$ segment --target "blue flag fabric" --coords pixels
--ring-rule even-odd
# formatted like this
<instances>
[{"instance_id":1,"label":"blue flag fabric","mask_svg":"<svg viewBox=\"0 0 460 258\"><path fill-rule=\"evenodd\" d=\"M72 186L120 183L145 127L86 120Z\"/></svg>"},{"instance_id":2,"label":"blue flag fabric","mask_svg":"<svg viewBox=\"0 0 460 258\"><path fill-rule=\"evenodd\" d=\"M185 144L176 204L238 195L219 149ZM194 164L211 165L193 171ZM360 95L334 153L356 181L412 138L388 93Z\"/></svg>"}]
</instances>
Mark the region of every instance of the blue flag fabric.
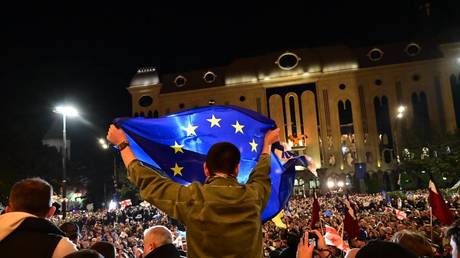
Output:
<instances>
[{"instance_id":1,"label":"blue flag fabric","mask_svg":"<svg viewBox=\"0 0 460 258\"><path fill-rule=\"evenodd\" d=\"M139 118L117 118L114 122L117 126L122 128L127 135L132 150L137 158L146 164L161 171L164 175L181 184L187 185L194 181L204 183L205 177L203 170L203 166L208 150L213 144L224 141L232 143L237 146L241 153L240 169L238 179L239 183L245 183L248 179L251 172L257 163L262 150L265 133L276 126L274 121L256 112L236 106L211 106L192 109L153 119ZM294 158L282 165L276 156L272 152L271 157L271 194L266 207L262 214L262 218L264 222L274 217L286 204L292 192L295 176L295 164L298 159Z\"/></svg>"}]
</instances>

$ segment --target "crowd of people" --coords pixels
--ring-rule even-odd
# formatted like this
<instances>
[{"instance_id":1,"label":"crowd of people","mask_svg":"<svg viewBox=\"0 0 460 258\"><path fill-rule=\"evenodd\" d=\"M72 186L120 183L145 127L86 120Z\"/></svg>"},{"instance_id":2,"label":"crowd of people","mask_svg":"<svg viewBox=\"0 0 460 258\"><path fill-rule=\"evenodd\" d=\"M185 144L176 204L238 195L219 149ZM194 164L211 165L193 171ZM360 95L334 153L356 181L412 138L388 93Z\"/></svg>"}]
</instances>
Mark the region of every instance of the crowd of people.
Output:
<instances>
[{"instance_id":1,"label":"crowd of people","mask_svg":"<svg viewBox=\"0 0 460 258\"><path fill-rule=\"evenodd\" d=\"M104 209L92 212L81 210L76 210L68 213L65 220L60 216L54 216L51 220L57 225L72 223L75 225L68 230L63 230L74 236L78 236L78 241L74 241L79 249L87 249L99 241L108 242L113 244L119 257L143 257L144 244L143 246L144 231L152 227L160 225L164 226L170 230L172 234L174 244L180 253L186 256L185 227L177 221L171 219L159 210L151 206L145 206L135 205L124 208L120 207L111 211Z\"/></svg>"},{"instance_id":2,"label":"crowd of people","mask_svg":"<svg viewBox=\"0 0 460 258\"><path fill-rule=\"evenodd\" d=\"M384 257L439 257L460 258L457 247L460 243L460 220L454 221L459 215L459 197L456 193L447 198L448 207L436 188L401 194L391 197L387 193L367 195L359 194L328 193L322 196L294 196L273 220L262 223L261 214L270 196L269 159L270 145L278 140L279 130L270 131L266 134L261 156L247 183L243 186L237 182L240 158L239 149L230 143L219 143L211 146L203 169L207 177L205 185L195 182L188 186L177 184L138 161L130 149L122 129L111 127L108 138L112 143L117 144L127 169L130 181L139 188L141 197L151 204L127 206L113 210L85 211L71 211L64 217L54 215L56 208L52 203L52 185L39 178L30 178L19 181L12 187L4 214L0 215L0 254L5 257L102 258L128 258L233 257L308 258L319 257L324 258L345 257L349 258ZM433 203L433 190L438 201ZM439 218L433 220L433 213Z\"/></svg>"},{"instance_id":3,"label":"crowd of people","mask_svg":"<svg viewBox=\"0 0 460 258\"><path fill-rule=\"evenodd\" d=\"M435 218L431 231L431 220L426 191L419 190L415 192L407 192L404 199L393 198L390 204L382 194L362 195L349 195L350 200L357 205L357 215L359 220L360 232L358 239L348 242L353 247L362 247L368 242L376 239L391 241L399 237L398 232L414 232L421 240L416 248L421 256L434 257L450 257L451 249L448 239L444 238L445 230ZM179 222L170 218L163 212L152 206L133 205L125 208L120 207L111 211L104 209L93 212L78 210L69 212L65 220L60 216L52 216L51 221L57 225L66 225L70 222L78 227L63 228L72 239L78 239L75 243L79 249L87 249L99 242L108 242L113 244L119 257L143 257L143 245L144 231L153 226L162 225L168 228L172 233L174 246L185 257L187 251L185 226ZM328 225L336 229L340 229L343 218L343 195L326 194L318 197L321 213L321 223L315 228L310 228L312 202L314 198L307 196L295 196L291 198L284 212L283 221L287 228L278 227L271 220L263 225L263 237L264 257L296 257L297 247L302 233L307 230L318 229L324 236L324 227ZM457 211L460 206L460 199L459 195L454 195L448 200L453 211ZM330 245L328 249L331 253L331 257L339 257L344 254L334 246ZM394 207L398 208L406 213L406 217L398 220Z\"/></svg>"},{"instance_id":4,"label":"crowd of people","mask_svg":"<svg viewBox=\"0 0 460 258\"><path fill-rule=\"evenodd\" d=\"M402 198L387 198L382 194L363 194L349 195L348 199L356 205L357 217L359 221L359 236L355 239L347 239L347 232L343 232L342 236L352 248L360 248L375 240L398 242L405 238L406 244L420 257L451 257L452 248L446 236L446 227L439 224L437 220L431 221L429 206L427 201L428 191L423 189L418 191L404 193ZM182 257L187 257L186 227L178 221L170 218L165 213L151 205L134 205L111 210L103 209L96 211L75 210L67 213L65 220L61 215L50 216L50 220L54 225L58 225L74 243L77 249L91 249L103 243L113 246L113 257L132 258L144 257L144 240L146 230L159 225L166 227L171 233L171 243ZM332 244L324 245L324 229L327 225L340 231L343 224L344 195L328 193L318 197L320 208L320 222L313 226L310 225L312 213L313 197L309 196L293 196L288 203L283 213L282 221L286 227L281 227L270 220L263 225L263 243L264 257L297 257L298 246L303 232L317 230L319 238L318 244L326 255L320 257L342 257L346 254ZM456 217L459 217L460 199L459 195L455 194L450 196L447 200ZM401 210L406 214L403 218L397 216L395 210Z\"/></svg>"}]
</instances>

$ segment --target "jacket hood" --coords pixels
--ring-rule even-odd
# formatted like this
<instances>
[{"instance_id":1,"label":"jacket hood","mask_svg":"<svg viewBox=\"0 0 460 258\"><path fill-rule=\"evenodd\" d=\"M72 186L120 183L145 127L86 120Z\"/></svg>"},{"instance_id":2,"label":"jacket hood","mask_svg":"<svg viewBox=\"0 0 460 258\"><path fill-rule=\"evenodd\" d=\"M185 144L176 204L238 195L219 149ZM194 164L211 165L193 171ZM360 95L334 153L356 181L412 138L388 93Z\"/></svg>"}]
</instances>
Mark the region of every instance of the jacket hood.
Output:
<instances>
[{"instance_id":1,"label":"jacket hood","mask_svg":"<svg viewBox=\"0 0 460 258\"><path fill-rule=\"evenodd\" d=\"M17 228L18 228L25 219L31 217L36 218L36 216L25 212L9 212L2 215L0 215L0 242L4 239L10 234Z\"/></svg>"}]
</instances>

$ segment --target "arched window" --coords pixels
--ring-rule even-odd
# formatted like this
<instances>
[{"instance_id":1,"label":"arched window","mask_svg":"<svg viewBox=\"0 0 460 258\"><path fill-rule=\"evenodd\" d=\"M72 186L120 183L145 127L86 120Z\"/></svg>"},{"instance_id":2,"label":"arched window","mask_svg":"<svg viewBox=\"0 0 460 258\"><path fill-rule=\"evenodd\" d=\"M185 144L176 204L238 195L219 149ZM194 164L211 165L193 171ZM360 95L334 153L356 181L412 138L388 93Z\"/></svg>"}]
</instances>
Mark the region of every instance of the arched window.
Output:
<instances>
[{"instance_id":1,"label":"arched window","mask_svg":"<svg viewBox=\"0 0 460 258\"><path fill-rule=\"evenodd\" d=\"M450 77L450 83L453 100L455 114L456 120L457 128L460 128L460 88L459 81L455 75L453 73Z\"/></svg>"},{"instance_id":2,"label":"arched window","mask_svg":"<svg viewBox=\"0 0 460 258\"><path fill-rule=\"evenodd\" d=\"M155 118L158 118L159 116L159 114L157 110L155 110L153 114L154 119Z\"/></svg>"},{"instance_id":3,"label":"arched window","mask_svg":"<svg viewBox=\"0 0 460 258\"><path fill-rule=\"evenodd\" d=\"M426 95L423 91L420 94L420 112L421 110L420 117L421 121L423 125L428 126L430 125L429 113L428 108L428 103Z\"/></svg>"},{"instance_id":4,"label":"arched window","mask_svg":"<svg viewBox=\"0 0 460 258\"><path fill-rule=\"evenodd\" d=\"M148 111L147 117L151 118L152 116L152 111Z\"/></svg>"},{"instance_id":5,"label":"arched window","mask_svg":"<svg viewBox=\"0 0 460 258\"><path fill-rule=\"evenodd\" d=\"M295 107L295 101L294 96L290 96L289 98L289 102L290 116L291 120L290 118L291 129L294 135L295 133L295 136L297 132L296 123L296 119L295 121L296 116Z\"/></svg>"},{"instance_id":6,"label":"arched window","mask_svg":"<svg viewBox=\"0 0 460 258\"><path fill-rule=\"evenodd\" d=\"M339 122L340 126L340 130L342 135L347 134L345 135L350 135L354 133L353 122L353 118L351 102L350 100L346 100L344 103L341 99L338 103Z\"/></svg>"},{"instance_id":7,"label":"arched window","mask_svg":"<svg viewBox=\"0 0 460 258\"><path fill-rule=\"evenodd\" d=\"M413 125L415 129L426 129L430 126L429 121L428 104L426 94L423 92L420 93L420 97L417 93L414 92L411 97L413 110Z\"/></svg>"},{"instance_id":8,"label":"arched window","mask_svg":"<svg viewBox=\"0 0 460 258\"><path fill-rule=\"evenodd\" d=\"M377 95L374 99L374 106L378 136L379 148L381 154L384 155L386 154L382 152L386 149L393 149L393 140L391 126L391 122L389 110L389 102L387 96L378 97Z\"/></svg>"}]
</instances>

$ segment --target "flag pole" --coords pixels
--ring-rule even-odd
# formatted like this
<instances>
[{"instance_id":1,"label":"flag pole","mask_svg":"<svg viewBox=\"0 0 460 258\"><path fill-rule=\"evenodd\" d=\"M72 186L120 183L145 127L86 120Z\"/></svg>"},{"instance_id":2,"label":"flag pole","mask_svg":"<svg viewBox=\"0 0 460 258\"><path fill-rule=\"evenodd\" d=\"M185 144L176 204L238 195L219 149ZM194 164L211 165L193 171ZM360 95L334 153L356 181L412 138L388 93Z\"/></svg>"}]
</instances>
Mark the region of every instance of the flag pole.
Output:
<instances>
[{"instance_id":1,"label":"flag pole","mask_svg":"<svg viewBox=\"0 0 460 258\"><path fill-rule=\"evenodd\" d=\"M321 234L324 234L323 226L323 222L321 216L320 219L320 224Z\"/></svg>"},{"instance_id":2,"label":"flag pole","mask_svg":"<svg viewBox=\"0 0 460 258\"><path fill-rule=\"evenodd\" d=\"M430 205L430 225L431 243L433 243L433 219L432 208Z\"/></svg>"}]
</instances>

